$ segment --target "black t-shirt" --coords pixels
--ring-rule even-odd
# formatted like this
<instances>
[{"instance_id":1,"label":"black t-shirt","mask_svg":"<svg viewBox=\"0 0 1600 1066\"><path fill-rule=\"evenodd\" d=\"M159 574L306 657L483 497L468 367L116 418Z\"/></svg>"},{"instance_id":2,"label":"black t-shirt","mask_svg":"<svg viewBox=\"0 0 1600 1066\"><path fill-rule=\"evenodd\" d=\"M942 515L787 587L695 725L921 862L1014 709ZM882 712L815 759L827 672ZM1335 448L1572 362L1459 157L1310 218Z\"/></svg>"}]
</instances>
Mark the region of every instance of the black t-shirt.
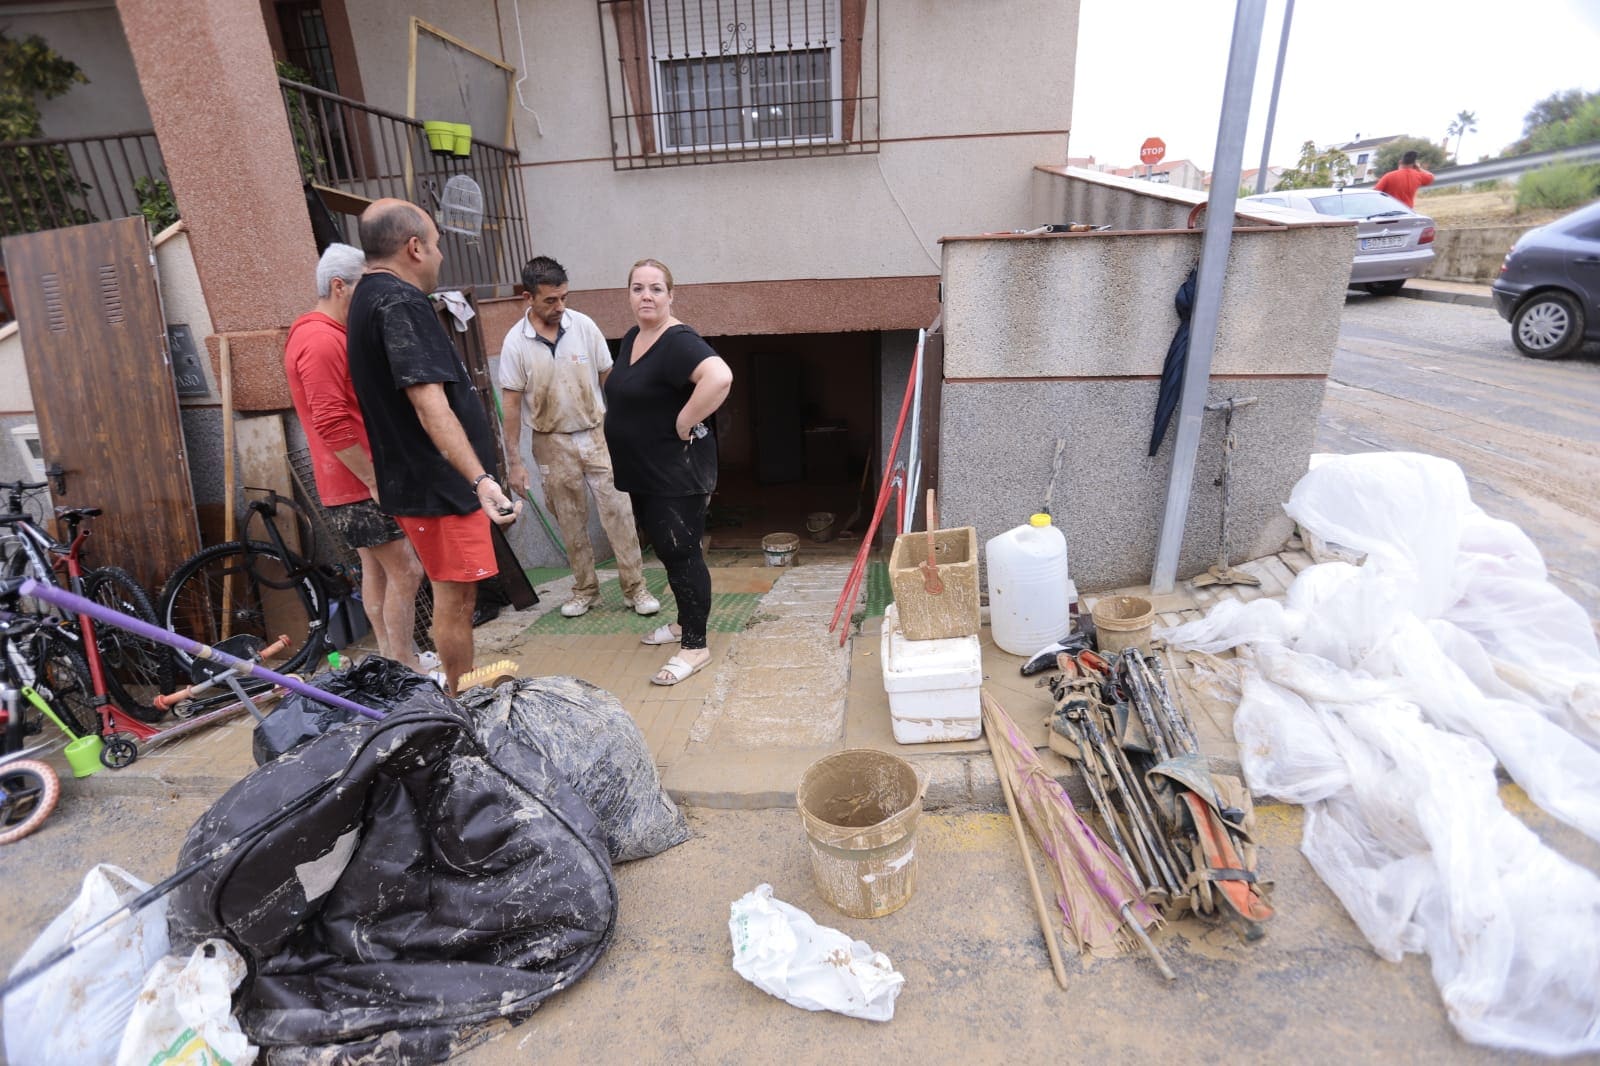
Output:
<instances>
[{"instance_id":1,"label":"black t-shirt","mask_svg":"<svg viewBox=\"0 0 1600 1066\"><path fill-rule=\"evenodd\" d=\"M636 326L625 335L604 387L607 408L604 426L616 487L623 492L672 497L710 494L716 487L718 459L714 431L685 442L676 433L677 416L695 390L690 376L702 361L717 354L692 328L681 324L669 328L636 364L631 362L632 350L639 331Z\"/></svg>"},{"instance_id":2,"label":"black t-shirt","mask_svg":"<svg viewBox=\"0 0 1600 1066\"><path fill-rule=\"evenodd\" d=\"M465 515L481 508L472 486L433 445L404 389L412 385L440 383L482 466L491 473L496 469L493 434L477 391L426 295L418 288L393 275L381 272L365 275L358 283L350 306L347 327L348 354L351 377L372 448L381 508L387 513L406 516Z\"/></svg>"}]
</instances>

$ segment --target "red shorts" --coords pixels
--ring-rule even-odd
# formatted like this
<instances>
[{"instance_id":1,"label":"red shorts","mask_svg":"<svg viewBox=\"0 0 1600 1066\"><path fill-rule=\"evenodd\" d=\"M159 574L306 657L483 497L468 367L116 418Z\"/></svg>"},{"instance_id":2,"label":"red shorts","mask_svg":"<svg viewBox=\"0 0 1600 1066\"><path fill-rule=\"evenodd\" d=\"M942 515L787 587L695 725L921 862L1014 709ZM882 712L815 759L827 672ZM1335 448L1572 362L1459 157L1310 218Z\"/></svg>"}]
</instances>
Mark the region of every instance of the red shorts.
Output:
<instances>
[{"instance_id":1,"label":"red shorts","mask_svg":"<svg viewBox=\"0 0 1600 1066\"><path fill-rule=\"evenodd\" d=\"M408 537L428 577L435 581L474 582L497 575L498 571L488 515L480 509L468 515L431 517L395 516L396 521Z\"/></svg>"}]
</instances>

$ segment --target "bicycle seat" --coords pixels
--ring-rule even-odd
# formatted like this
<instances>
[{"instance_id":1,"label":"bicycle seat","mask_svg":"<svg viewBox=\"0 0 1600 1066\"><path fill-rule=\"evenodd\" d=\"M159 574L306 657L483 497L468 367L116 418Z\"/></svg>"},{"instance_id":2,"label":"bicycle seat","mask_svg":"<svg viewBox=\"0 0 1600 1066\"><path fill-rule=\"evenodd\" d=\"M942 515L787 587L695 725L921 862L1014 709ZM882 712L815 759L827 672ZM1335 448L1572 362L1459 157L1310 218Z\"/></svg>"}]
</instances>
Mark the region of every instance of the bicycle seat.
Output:
<instances>
[{"instance_id":1,"label":"bicycle seat","mask_svg":"<svg viewBox=\"0 0 1600 1066\"><path fill-rule=\"evenodd\" d=\"M103 514L103 509L96 507L87 507L77 508L57 507L54 512L58 518L68 520L97 517Z\"/></svg>"}]
</instances>

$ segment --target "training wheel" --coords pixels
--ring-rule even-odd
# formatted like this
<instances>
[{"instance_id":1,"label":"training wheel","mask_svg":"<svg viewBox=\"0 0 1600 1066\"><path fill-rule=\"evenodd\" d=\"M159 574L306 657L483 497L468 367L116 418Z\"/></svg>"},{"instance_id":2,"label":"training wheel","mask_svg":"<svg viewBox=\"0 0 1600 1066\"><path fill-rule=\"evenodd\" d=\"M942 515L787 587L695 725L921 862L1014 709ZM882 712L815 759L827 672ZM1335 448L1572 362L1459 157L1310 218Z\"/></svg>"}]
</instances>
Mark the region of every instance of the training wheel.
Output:
<instances>
[{"instance_id":1,"label":"training wheel","mask_svg":"<svg viewBox=\"0 0 1600 1066\"><path fill-rule=\"evenodd\" d=\"M121 769L133 763L137 758L139 753L137 745L131 740L119 735L107 739L101 752L100 759L104 766L111 769Z\"/></svg>"}]
</instances>

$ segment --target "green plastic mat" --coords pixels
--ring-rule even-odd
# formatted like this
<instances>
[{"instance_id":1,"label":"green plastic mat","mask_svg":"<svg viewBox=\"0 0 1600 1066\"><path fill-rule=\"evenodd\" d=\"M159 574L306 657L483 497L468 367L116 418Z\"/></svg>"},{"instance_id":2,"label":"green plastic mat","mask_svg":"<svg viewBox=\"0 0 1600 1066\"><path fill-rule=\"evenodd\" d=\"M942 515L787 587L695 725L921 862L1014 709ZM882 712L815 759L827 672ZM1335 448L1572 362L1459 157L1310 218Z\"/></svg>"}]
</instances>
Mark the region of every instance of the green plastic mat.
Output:
<instances>
[{"instance_id":1,"label":"green plastic mat","mask_svg":"<svg viewBox=\"0 0 1600 1066\"><path fill-rule=\"evenodd\" d=\"M886 563L880 561L873 561L868 564L866 575L866 596L865 617L870 618L884 616L887 605L894 599Z\"/></svg>"},{"instance_id":2,"label":"green plastic mat","mask_svg":"<svg viewBox=\"0 0 1600 1066\"><path fill-rule=\"evenodd\" d=\"M533 634L563 634L606 635L624 633L644 634L676 618L676 600L669 589L665 570L647 568L644 572L646 586L662 602L661 612L651 616L640 616L623 604L623 595L617 578L601 580L601 602L591 607L587 613L576 618L564 618L557 607L538 619L526 632ZM743 629L755 611L761 595L753 593L713 593L708 630L714 632L735 632ZM569 571L560 571L557 576L563 575Z\"/></svg>"},{"instance_id":3,"label":"green plastic mat","mask_svg":"<svg viewBox=\"0 0 1600 1066\"><path fill-rule=\"evenodd\" d=\"M537 586L572 575L570 568L562 567L529 567L524 570L531 584Z\"/></svg>"}]
</instances>

